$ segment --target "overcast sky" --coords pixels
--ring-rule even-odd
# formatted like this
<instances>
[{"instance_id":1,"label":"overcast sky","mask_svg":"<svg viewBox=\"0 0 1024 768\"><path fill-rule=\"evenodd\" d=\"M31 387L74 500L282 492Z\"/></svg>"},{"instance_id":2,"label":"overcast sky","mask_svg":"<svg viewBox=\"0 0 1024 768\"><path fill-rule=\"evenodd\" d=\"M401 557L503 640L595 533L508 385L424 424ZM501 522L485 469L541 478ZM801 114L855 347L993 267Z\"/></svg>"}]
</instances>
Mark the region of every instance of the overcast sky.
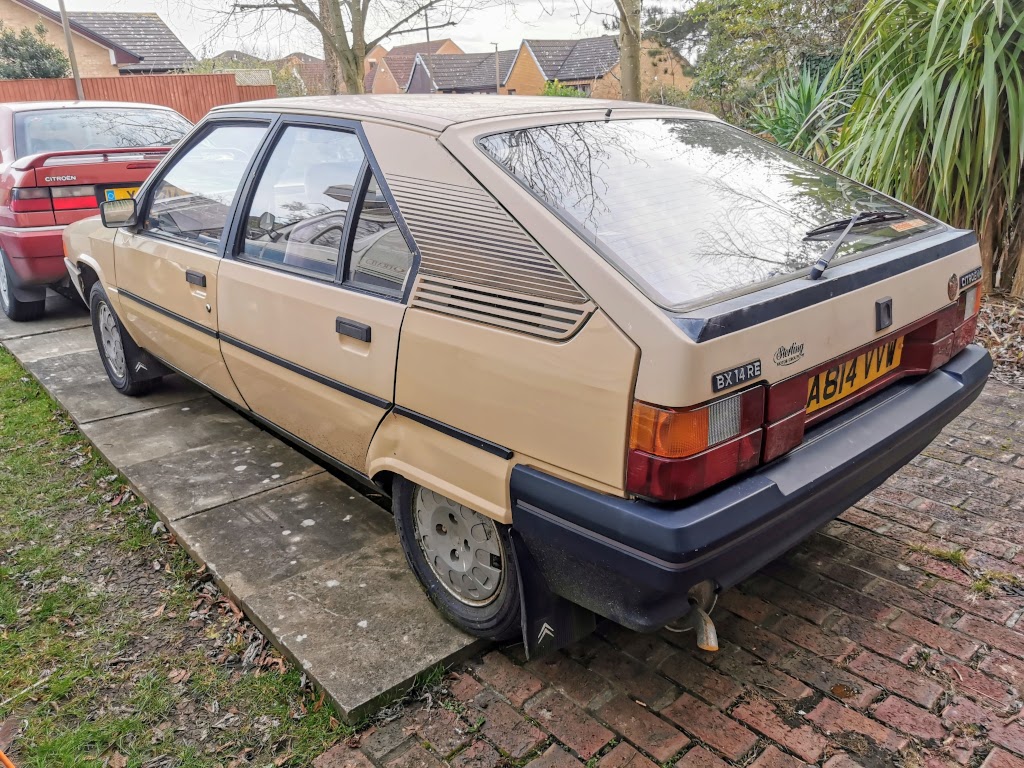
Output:
<instances>
[{"instance_id":1,"label":"overcast sky","mask_svg":"<svg viewBox=\"0 0 1024 768\"><path fill-rule=\"evenodd\" d=\"M191 51L198 56L211 55L227 49L237 49L267 57L276 57L298 50L322 57L322 49L317 35L308 25L284 13L278 13L258 25L251 20L225 21L225 14L219 10L231 6L230 0L65 0L68 11L149 11L158 13ZM547 38L570 38L603 34L600 13L587 13L587 6L603 11L614 7L612 0L517 0L470 13L458 26L431 31L431 38L451 37L467 52L494 50L492 43L497 42L502 49L515 49L524 37ZM386 45L422 40L424 32L419 32L388 41ZM42 0L51 7L57 8L56 0ZM441 20L431 16L431 24Z\"/></svg>"}]
</instances>

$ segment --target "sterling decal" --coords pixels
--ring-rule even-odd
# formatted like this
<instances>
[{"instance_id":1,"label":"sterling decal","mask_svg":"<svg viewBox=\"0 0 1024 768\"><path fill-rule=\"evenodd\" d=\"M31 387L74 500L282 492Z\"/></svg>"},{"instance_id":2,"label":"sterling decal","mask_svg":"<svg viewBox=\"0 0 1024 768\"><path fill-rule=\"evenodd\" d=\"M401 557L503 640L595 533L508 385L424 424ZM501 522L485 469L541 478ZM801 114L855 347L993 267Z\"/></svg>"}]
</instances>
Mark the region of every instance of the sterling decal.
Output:
<instances>
[{"instance_id":1,"label":"sterling decal","mask_svg":"<svg viewBox=\"0 0 1024 768\"><path fill-rule=\"evenodd\" d=\"M77 177L73 175L67 175L63 176L52 176L44 177L44 182L59 182L76 181Z\"/></svg>"},{"instance_id":2,"label":"sterling decal","mask_svg":"<svg viewBox=\"0 0 1024 768\"><path fill-rule=\"evenodd\" d=\"M716 393L721 391L758 378L762 375L762 367L760 359L712 375L712 391Z\"/></svg>"},{"instance_id":3,"label":"sterling decal","mask_svg":"<svg viewBox=\"0 0 1024 768\"><path fill-rule=\"evenodd\" d=\"M800 360L804 355L804 343L793 343L787 347L782 345L777 349L773 357L773 361L780 366L788 366Z\"/></svg>"}]
</instances>

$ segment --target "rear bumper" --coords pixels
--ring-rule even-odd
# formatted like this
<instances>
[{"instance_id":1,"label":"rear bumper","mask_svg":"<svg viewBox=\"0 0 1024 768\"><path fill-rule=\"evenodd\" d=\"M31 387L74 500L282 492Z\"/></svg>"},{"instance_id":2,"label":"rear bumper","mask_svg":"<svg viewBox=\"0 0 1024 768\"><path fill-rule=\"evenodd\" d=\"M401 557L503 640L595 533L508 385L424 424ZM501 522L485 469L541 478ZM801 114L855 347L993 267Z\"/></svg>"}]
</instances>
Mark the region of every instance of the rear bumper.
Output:
<instances>
[{"instance_id":1,"label":"rear bumper","mask_svg":"<svg viewBox=\"0 0 1024 768\"><path fill-rule=\"evenodd\" d=\"M514 525L554 593L637 631L652 631L685 615L689 609L687 591L699 582L711 579L722 589L729 588L772 561L874 489L927 446L945 426L980 395L992 366L988 352L973 344L944 366L923 377L899 382L809 432L799 448L723 487L681 505L659 505L602 495L526 467L514 467L511 478Z\"/></svg>"},{"instance_id":2,"label":"rear bumper","mask_svg":"<svg viewBox=\"0 0 1024 768\"><path fill-rule=\"evenodd\" d=\"M15 282L21 287L42 286L63 282L67 277L64 261L62 240L63 226L50 226L35 228L3 228L0 232L0 246L7 256L13 270Z\"/></svg>"}]
</instances>

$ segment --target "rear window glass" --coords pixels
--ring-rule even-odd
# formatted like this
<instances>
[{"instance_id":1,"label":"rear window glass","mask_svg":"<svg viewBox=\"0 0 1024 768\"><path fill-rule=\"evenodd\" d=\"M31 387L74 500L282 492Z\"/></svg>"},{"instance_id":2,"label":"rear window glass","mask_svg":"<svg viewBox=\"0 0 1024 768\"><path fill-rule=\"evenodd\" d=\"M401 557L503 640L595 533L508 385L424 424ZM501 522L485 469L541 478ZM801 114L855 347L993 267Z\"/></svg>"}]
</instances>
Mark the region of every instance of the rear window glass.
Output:
<instances>
[{"instance_id":1,"label":"rear window glass","mask_svg":"<svg viewBox=\"0 0 1024 768\"><path fill-rule=\"evenodd\" d=\"M495 160L558 214L651 299L667 309L689 308L789 277L810 267L840 233L834 232L807 238L808 230L864 210L898 210L905 218L854 227L831 263L941 227L938 223L867 188L719 121L688 119L639 119L631 120L571 123L522 129L483 137L478 143Z\"/></svg>"},{"instance_id":2,"label":"rear window glass","mask_svg":"<svg viewBox=\"0 0 1024 768\"><path fill-rule=\"evenodd\" d=\"M99 149L170 146L182 138L192 127L191 123L180 115L169 110L138 108L66 108L49 110L37 110L15 113L14 120L16 152L19 157L45 152Z\"/></svg>"}]
</instances>

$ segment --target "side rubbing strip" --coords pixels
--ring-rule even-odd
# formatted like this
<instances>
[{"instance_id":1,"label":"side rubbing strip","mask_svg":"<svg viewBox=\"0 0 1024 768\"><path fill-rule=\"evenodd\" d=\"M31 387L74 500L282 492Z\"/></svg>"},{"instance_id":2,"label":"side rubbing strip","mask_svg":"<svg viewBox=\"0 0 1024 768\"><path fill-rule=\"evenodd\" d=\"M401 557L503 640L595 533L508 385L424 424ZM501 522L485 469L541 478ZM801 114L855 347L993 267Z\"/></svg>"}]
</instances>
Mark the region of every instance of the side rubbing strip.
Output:
<instances>
[{"instance_id":1,"label":"side rubbing strip","mask_svg":"<svg viewBox=\"0 0 1024 768\"><path fill-rule=\"evenodd\" d=\"M436 430L440 432L506 460L512 458L513 452L507 448L468 433L419 413L397 405L393 411L396 415L403 416Z\"/></svg>"},{"instance_id":2,"label":"side rubbing strip","mask_svg":"<svg viewBox=\"0 0 1024 768\"><path fill-rule=\"evenodd\" d=\"M123 289L118 290L119 295L159 313L167 317L214 338L217 338L218 333L214 330L190 319L167 309Z\"/></svg>"},{"instance_id":3,"label":"side rubbing strip","mask_svg":"<svg viewBox=\"0 0 1024 768\"><path fill-rule=\"evenodd\" d=\"M391 402L385 399L350 386L342 382L330 378L298 365L292 362L227 335L221 333L220 337L222 342L238 348L293 372L367 403L383 409L390 408Z\"/></svg>"}]
</instances>

